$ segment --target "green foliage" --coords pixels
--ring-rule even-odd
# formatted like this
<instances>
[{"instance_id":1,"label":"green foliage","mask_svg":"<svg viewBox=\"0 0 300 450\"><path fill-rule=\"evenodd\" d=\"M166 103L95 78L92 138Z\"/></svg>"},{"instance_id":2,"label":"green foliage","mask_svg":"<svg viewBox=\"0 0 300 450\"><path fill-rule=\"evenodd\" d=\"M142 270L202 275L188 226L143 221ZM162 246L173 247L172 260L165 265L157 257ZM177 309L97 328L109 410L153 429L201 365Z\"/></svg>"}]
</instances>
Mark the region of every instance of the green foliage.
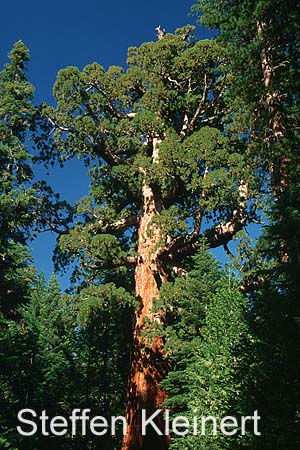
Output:
<instances>
[{"instance_id":1,"label":"green foliage","mask_svg":"<svg viewBox=\"0 0 300 450\"><path fill-rule=\"evenodd\" d=\"M300 266L298 249L299 245L299 204L298 185L291 176L288 186L277 203L273 207L270 215L271 223L266 227L255 250L261 261L261 265L254 266L252 273L259 281L257 288L251 295L251 302L253 306L253 328L258 341L253 351L254 370L252 376L253 382L252 395L261 412L262 418L262 438L253 443L253 449L293 449L299 446L299 436L300 388L299 369L300 363L299 340L300 336L299 319L299 272ZM298 171L297 167L293 167L294 174Z\"/></svg>"},{"instance_id":2,"label":"green foliage","mask_svg":"<svg viewBox=\"0 0 300 450\"><path fill-rule=\"evenodd\" d=\"M33 117L35 113L35 108L32 101L34 88L27 80L25 74L25 65L29 58L29 51L20 40L15 45L9 55L10 61L0 74L0 222L0 309L7 315L15 315L15 306L24 301L29 286L33 279L34 274L28 250L24 245L29 235L34 219L33 209L36 202L35 190L29 184L33 177L31 162L31 157L25 144L28 134L33 127Z\"/></svg>"},{"instance_id":3,"label":"green foliage","mask_svg":"<svg viewBox=\"0 0 300 450\"><path fill-rule=\"evenodd\" d=\"M152 220L160 229L161 247L172 241L187 242L197 221L202 219L201 232L215 224L237 218L241 205L239 190L242 181L247 184L248 196L242 202L247 221L258 215L272 184L282 180L275 204L269 210L269 222L255 249L249 249L243 239L238 269L244 264L247 279L256 289L245 298L240 294L234 281L219 269L214 259L205 251L200 251L194 259L184 258L180 270L185 276L172 279L172 260L168 261L169 281L163 284L153 312L165 317L162 323L149 324L147 332L163 337L166 358L172 359L173 369L162 384L169 395L165 403L173 415L182 414L191 418L196 407L198 416L249 415L257 408L262 417L262 436L256 439L250 432L244 437L205 436L173 437L171 449L208 449L294 450L299 444L300 387L299 318L299 155L299 2L199 0L195 10L200 16L201 23L218 29L218 39L197 41L193 35L194 27L186 26L156 42L150 42L128 49L128 69L113 66L106 70L97 63L90 64L81 71L73 66L59 72L54 88L57 107L43 105L42 112L33 105L33 87L26 79L25 66L30 54L22 42L18 42L9 55L10 61L0 75L0 403L0 447L11 450L92 449L115 450L120 447L121 436L97 438L93 436L54 438L40 436L27 440L16 433L16 415L21 406L28 405L38 411L46 409L50 415L68 416L72 409L86 407L107 417L124 413L134 310L139 306L133 296L138 234L136 226L143 207L143 183L159 194L161 210ZM43 181L33 184L32 158L25 144L34 135L40 158L51 164L75 157L84 160L90 175L90 192L72 208ZM74 266L74 295L62 295L55 276L47 286L41 278L33 288L34 272L26 243L31 234L41 229L50 229L61 235L56 251L56 267ZM262 55L267 50L272 62L272 78L270 87L263 84ZM284 131L281 139L274 138L274 112ZM273 168L283 159L288 161L283 175ZM280 104L270 107L270 95L275 95ZM155 157L155 142L160 153Z\"/></svg>"},{"instance_id":4,"label":"green foliage","mask_svg":"<svg viewBox=\"0 0 300 450\"><path fill-rule=\"evenodd\" d=\"M238 188L240 179L250 179L251 169L244 156L244 144L227 134L225 125L232 122L226 102L226 93L231 84L222 47L215 41L198 41L192 36L193 27L188 26L166 35L161 41L144 43L139 48L131 47L128 51L128 70L113 66L106 71L97 63L88 64L82 71L72 66L60 71L53 90L57 101L57 108L44 107L44 113L54 125L50 160L64 161L75 156L84 160L89 169L91 180L89 196L78 202L76 211L77 215L74 228L59 241L56 253L57 266L64 266L70 261L75 264L74 281L91 280L96 283L107 281L133 290L132 267L121 262L136 255L137 241L136 225L119 227L114 225L131 217L140 215L142 208L142 179L158 192L162 202L162 213L153 219L161 227L162 245L168 239L180 236L185 237L200 215L204 227L231 219L240 203ZM251 209L255 193L253 188L258 186L249 183L249 200L246 206ZM152 152L155 141L159 141L159 158L154 162Z\"/></svg>"},{"instance_id":5,"label":"green foliage","mask_svg":"<svg viewBox=\"0 0 300 450\"><path fill-rule=\"evenodd\" d=\"M270 162L273 158L282 156L291 158L298 164L296 148L299 140L299 131L298 117L295 111L299 109L299 77L295 75L299 71L300 49L299 43L300 27L299 17L300 7L300 2L278 0L274 3L266 0L261 1L247 0L240 2L231 1L199 0L194 9L201 23L211 28L216 28L219 33L217 40L221 42L226 46L233 77L231 100L231 112L235 114L236 120L243 123L245 129L240 128L241 132L248 133L255 144L254 149L252 144L249 149L251 159L257 158L258 163L268 170ZM279 96L280 105L275 103L276 117L284 128L284 139L277 143L270 128L270 124L274 118L274 109L270 108L269 94ZM271 77L269 87L264 84L263 64L262 57L265 53L268 61L271 66ZM269 149L272 141L272 150Z\"/></svg>"},{"instance_id":6,"label":"green foliage","mask_svg":"<svg viewBox=\"0 0 300 450\"><path fill-rule=\"evenodd\" d=\"M10 449L16 448L20 450L65 449L75 450L82 448L96 449L100 444L102 449L113 450L120 444L120 434L99 438L90 434L83 436L56 438L44 436L39 433L29 438L24 438L16 432L17 412L25 406L32 408L39 414L45 409L50 418L56 415L68 417L74 408L90 408L92 415L103 415L107 417L123 413L127 381L131 336L131 319L134 300L122 289L118 289L112 284L84 289L77 297L69 297L61 293L57 280L54 276L47 287L41 277L32 291L30 302L20 310L21 320L20 325L2 318L1 325L0 353L2 364L0 376L1 401L0 424L3 445Z\"/></svg>"},{"instance_id":7,"label":"green foliage","mask_svg":"<svg viewBox=\"0 0 300 450\"><path fill-rule=\"evenodd\" d=\"M219 35L217 39L225 44L230 55L233 78L231 109L236 118L243 125L249 141L247 153L256 166L256 172L265 177L262 193L268 195L268 221L255 249L250 249L244 244L242 250L244 266L246 272L245 283L253 289L250 295L253 333L257 337L251 359L251 375L253 382L249 393L262 415L262 437L252 442L251 449L296 449L299 445L299 412L300 408L299 393L299 310L299 179L299 115L294 113L299 110L299 82L300 46L300 5L299 1L259 1L245 0L241 2L200 0L195 7L202 23L218 29Z\"/></svg>"},{"instance_id":8,"label":"green foliage","mask_svg":"<svg viewBox=\"0 0 300 450\"><path fill-rule=\"evenodd\" d=\"M176 278L174 282L166 282L161 288L160 297L157 303L157 308L162 310L167 319L166 324L161 332L166 339L165 348L167 354L178 361L179 365L187 358L192 356L194 349L193 341L197 343L205 316L205 310L210 297L217 287L221 285L222 275L218 268L218 264L206 250L201 250L193 259L190 263L191 269L186 276Z\"/></svg>"},{"instance_id":9,"label":"green foliage","mask_svg":"<svg viewBox=\"0 0 300 450\"><path fill-rule=\"evenodd\" d=\"M29 57L28 51L22 42L18 42L10 53L10 61L0 75L0 150L1 182L0 186L1 198L1 234L5 233L8 238L24 239L24 230L32 221L32 216L28 213L35 193L30 189L26 189L26 183L32 179L33 175L31 164L31 158L24 144L27 132L32 126L32 118L35 110L32 103L33 93L33 86L25 79L24 66Z\"/></svg>"},{"instance_id":10,"label":"green foliage","mask_svg":"<svg viewBox=\"0 0 300 450\"><path fill-rule=\"evenodd\" d=\"M248 368L251 339L247 317L248 311L247 301L239 292L234 281L221 272L213 258L206 252L202 252L197 255L194 268L185 279L176 279L174 286L167 286L162 291L161 297L168 310L165 337L166 341L165 348L173 362L173 369L162 383L168 394L165 406L170 408L172 417L180 414L191 419L195 414L199 417L213 415L219 420L228 415L246 415L251 412L248 392L249 376ZM237 437L231 438L219 432L215 437L209 432L205 435L193 436L189 434L183 438L173 435L171 449L229 449L248 448L250 435L243 437L242 441Z\"/></svg>"}]
</instances>

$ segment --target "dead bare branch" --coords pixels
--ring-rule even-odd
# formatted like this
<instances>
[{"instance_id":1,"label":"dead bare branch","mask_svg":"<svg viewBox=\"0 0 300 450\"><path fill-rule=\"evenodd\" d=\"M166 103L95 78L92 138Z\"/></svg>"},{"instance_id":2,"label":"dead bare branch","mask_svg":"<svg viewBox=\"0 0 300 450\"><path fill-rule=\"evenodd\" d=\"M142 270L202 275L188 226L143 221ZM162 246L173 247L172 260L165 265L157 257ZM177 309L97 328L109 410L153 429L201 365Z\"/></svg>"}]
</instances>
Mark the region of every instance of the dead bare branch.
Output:
<instances>
[{"instance_id":1,"label":"dead bare branch","mask_svg":"<svg viewBox=\"0 0 300 450\"><path fill-rule=\"evenodd\" d=\"M194 115L190 122L189 126L189 130L193 130L195 123L207 99L209 89L209 85L207 75L205 72L204 77L204 87L202 96L198 106Z\"/></svg>"}]
</instances>

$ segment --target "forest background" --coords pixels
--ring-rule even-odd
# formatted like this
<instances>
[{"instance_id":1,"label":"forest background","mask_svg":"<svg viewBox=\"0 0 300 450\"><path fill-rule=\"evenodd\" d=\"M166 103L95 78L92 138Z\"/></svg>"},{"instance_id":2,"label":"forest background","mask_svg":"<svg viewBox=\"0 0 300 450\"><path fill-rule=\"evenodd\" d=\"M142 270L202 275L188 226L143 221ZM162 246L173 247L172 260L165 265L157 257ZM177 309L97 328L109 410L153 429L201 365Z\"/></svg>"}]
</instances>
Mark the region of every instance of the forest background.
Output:
<instances>
[{"instance_id":1,"label":"forest background","mask_svg":"<svg viewBox=\"0 0 300 450\"><path fill-rule=\"evenodd\" d=\"M0 353L1 361L0 384L0 447L4 449L117 449L128 450L165 449L298 449L300 436L299 335L299 35L300 2L266 1L199 1L193 8L195 26L185 25L190 5L153 4L141 7L137 4L106 6L91 2L78 9L65 3L32 8L22 3L17 14L15 6L5 5L7 19L13 15L14 26L20 30L17 37L8 19L2 31L10 56L0 75L1 202L0 257ZM257 409L262 417L261 436L254 436L249 427L245 436L214 435L161 438L154 434L141 436L140 410L145 407L150 413L161 406L170 408L171 414L192 417L195 407L200 415L250 415ZM24 407L66 416L75 408L87 408L106 417L127 414L128 435L105 436L22 436L16 432L17 412ZM65 273L62 293L56 273L48 280L53 269L51 249L55 242L54 269ZM49 91L59 68L53 90L55 101ZM222 267L211 254L217 250ZM156 424L163 429L164 423L161 416ZM39 274L42 266L47 277Z\"/></svg>"}]
</instances>

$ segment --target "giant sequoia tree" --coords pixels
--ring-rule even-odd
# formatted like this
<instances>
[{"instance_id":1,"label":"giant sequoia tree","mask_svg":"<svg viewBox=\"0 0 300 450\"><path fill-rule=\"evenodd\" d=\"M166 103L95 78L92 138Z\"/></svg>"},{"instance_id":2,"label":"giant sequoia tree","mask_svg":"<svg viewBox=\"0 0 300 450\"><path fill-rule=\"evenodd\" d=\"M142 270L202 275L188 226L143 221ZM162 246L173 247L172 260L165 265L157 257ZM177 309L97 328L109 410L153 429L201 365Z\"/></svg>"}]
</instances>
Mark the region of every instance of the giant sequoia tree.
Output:
<instances>
[{"instance_id":1,"label":"giant sequoia tree","mask_svg":"<svg viewBox=\"0 0 300 450\"><path fill-rule=\"evenodd\" d=\"M121 445L123 450L167 449L168 437L141 433L141 408L149 415L163 404L189 415L195 406L218 417L228 413L242 414L252 405L262 414L262 436L245 441L216 438L173 440L172 448L215 447L292 450L299 444L300 379L299 274L299 79L299 2L236 1L199 0L203 24L220 29L217 40L195 41L192 27L186 26L169 35L158 29L158 40L129 49L127 69L114 66L106 70L94 62L81 71L72 66L59 72L54 88L57 107L43 106L44 122L32 102L33 88L26 79L24 68L29 52L20 41L10 53L10 62L0 74L0 173L0 305L1 401L7 413L1 415L2 445L20 445L14 430L16 405L29 401L66 414L73 406L90 407L96 413L123 414L126 379L129 373L126 411L129 427ZM58 199L44 181L32 185L32 158L25 144L33 131L41 159L63 163L74 156L84 160L91 179L89 195L78 201L74 217L70 207ZM253 219L266 196L269 201L269 225L254 252L244 246L248 271L244 287L248 290L250 309L235 287L218 271L210 257L198 248L223 246L228 253L228 243ZM34 228L51 229L60 235L56 252L56 264L63 266L71 262L74 268L73 280L78 296L62 297L55 281L37 289L27 307L21 308L33 278L26 243ZM94 436L57 441L53 445L74 448L98 446ZM109 450L119 445L119 436L103 438L102 445ZM36 448L43 448L49 442L37 439ZM163 417L157 417L157 426L164 428ZM57 387L57 373L65 383ZM186 379L192 379L188 389L183 385Z\"/></svg>"},{"instance_id":2,"label":"giant sequoia tree","mask_svg":"<svg viewBox=\"0 0 300 450\"><path fill-rule=\"evenodd\" d=\"M163 342L160 336L151 338L144 333L151 322L164 322L163 314L153 309L161 284L184 271L186 258L195 253L200 240L206 239L209 247L225 246L246 224L250 216L250 203L246 204L254 185L249 166L244 159L244 143L228 136L224 126L231 120L224 101L230 78L225 72L226 65L219 45L213 41L195 41L191 33L193 27L187 26L164 36L156 42L145 43L138 48L129 48L127 70L113 66L106 71L96 63L90 64L81 71L73 66L60 71L54 89L57 105L55 109L44 107L52 129L52 158L56 156L62 161L76 156L85 160L91 175L90 195L78 202L76 222L59 241L58 261L62 264L73 259L75 266L75 274L82 285L113 283L117 289L120 285L136 295L137 304L133 325L133 338L127 408L128 432L123 441L123 449L167 448L167 440L158 436L141 436L141 409L145 408L150 415L166 397L158 385L170 368L164 356ZM157 426L164 427L161 417Z\"/></svg>"}]
</instances>

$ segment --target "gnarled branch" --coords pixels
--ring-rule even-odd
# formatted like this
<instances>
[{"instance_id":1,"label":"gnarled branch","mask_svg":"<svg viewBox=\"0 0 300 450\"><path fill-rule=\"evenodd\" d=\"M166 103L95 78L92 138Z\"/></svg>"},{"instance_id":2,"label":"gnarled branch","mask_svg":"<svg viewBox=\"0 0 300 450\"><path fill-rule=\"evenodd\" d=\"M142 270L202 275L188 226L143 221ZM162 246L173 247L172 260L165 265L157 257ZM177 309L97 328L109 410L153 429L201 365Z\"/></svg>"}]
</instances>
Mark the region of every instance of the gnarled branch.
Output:
<instances>
[{"instance_id":1,"label":"gnarled branch","mask_svg":"<svg viewBox=\"0 0 300 450\"><path fill-rule=\"evenodd\" d=\"M179 236L172 240L163 248L158 256L166 262L180 262L184 257L193 255L197 250L197 245L201 238L205 238L210 248L215 248L221 246L226 246L232 240L236 233L242 230L246 224L248 219L248 215L245 212L248 195L248 182L242 179L239 184L238 192L239 196L239 203L237 208L233 211L232 218L228 221L224 223L221 223L200 234L201 214L199 211L198 216L199 214L198 220L196 219L194 229L191 233ZM201 194L205 196L205 191Z\"/></svg>"}]
</instances>

